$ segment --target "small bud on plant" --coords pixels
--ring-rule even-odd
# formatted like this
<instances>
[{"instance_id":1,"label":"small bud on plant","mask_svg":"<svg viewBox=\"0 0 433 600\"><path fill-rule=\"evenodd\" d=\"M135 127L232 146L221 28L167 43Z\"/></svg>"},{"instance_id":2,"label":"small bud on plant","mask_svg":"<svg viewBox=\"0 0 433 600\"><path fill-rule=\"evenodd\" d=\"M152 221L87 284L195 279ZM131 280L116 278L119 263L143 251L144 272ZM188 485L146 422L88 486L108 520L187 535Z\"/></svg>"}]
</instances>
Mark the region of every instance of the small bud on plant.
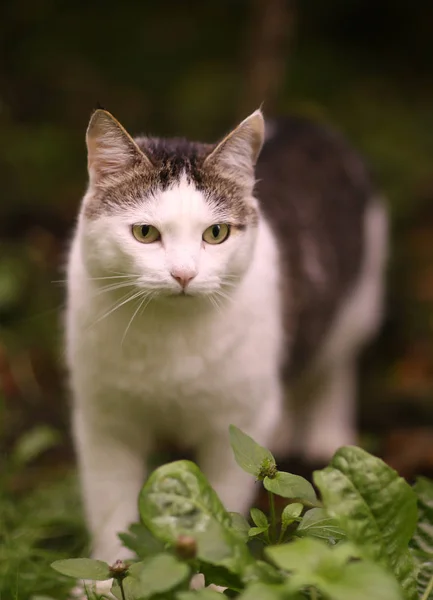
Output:
<instances>
[{"instance_id":1,"label":"small bud on plant","mask_svg":"<svg viewBox=\"0 0 433 600\"><path fill-rule=\"evenodd\" d=\"M196 540L192 536L184 535L179 535L176 542L175 550L178 557L182 559L190 559L195 558L197 551L197 545Z\"/></svg>"},{"instance_id":2,"label":"small bud on plant","mask_svg":"<svg viewBox=\"0 0 433 600\"><path fill-rule=\"evenodd\" d=\"M275 462L265 458L262 463L257 478L262 481L267 477L273 479L276 475L278 471Z\"/></svg>"},{"instance_id":3,"label":"small bud on plant","mask_svg":"<svg viewBox=\"0 0 433 600\"><path fill-rule=\"evenodd\" d=\"M109 570L110 576L117 580L121 580L125 578L127 575L129 566L122 561L118 559L113 565L109 567Z\"/></svg>"}]
</instances>

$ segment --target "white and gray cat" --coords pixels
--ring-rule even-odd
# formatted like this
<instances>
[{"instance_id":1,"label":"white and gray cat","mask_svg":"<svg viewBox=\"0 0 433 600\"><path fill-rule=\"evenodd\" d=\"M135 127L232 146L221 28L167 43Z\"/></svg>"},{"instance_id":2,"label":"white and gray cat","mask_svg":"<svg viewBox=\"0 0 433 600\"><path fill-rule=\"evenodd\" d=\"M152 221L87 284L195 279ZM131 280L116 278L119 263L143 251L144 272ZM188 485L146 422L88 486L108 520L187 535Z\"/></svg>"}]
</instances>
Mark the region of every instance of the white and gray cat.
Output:
<instances>
[{"instance_id":1,"label":"white and gray cat","mask_svg":"<svg viewBox=\"0 0 433 600\"><path fill-rule=\"evenodd\" d=\"M146 476L146 459L158 438L169 439L195 450L199 465L229 510L247 511L254 494L254 479L235 466L228 439L228 425L232 422L266 447L302 452L308 458L327 459L339 445L354 443L355 386L357 354L379 325L381 319L387 224L386 214L361 160L336 133L301 118L284 118L273 123L264 145L265 127L261 111L254 112L216 146L178 139L132 138L108 112L100 109L93 114L87 133L89 180L70 252L68 271L67 354L73 398L73 427L87 519L93 539L93 556L111 562L125 556L116 534L137 518L137 495Z\"/></svg>"}]
</instances>

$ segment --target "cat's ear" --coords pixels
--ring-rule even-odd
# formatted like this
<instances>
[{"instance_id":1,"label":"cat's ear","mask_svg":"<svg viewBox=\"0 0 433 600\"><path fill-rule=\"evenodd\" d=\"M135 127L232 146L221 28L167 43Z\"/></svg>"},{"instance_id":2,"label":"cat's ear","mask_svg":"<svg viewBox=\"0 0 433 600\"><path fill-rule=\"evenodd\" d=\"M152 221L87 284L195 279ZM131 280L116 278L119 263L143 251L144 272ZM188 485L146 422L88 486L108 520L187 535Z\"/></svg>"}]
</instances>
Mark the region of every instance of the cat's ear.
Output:
<instances>
[{"instance_id":1,"label":"cat's ear","mask_svg":"<svg viewBox=\"0 0 433 600\"><path fill-rule=\"evenodd\" d=\"M254 184L254 168L264 141L265 128L264 119L261 110L258 109L243 121L219 143L209 156L205 159L205 166L211 166L230 177L240 180L246 185L251 186Z\"/></svg>"},{"instance_id":2,"label":"cat's ear","mask_svg":"<svg viewBox=\"0 0 433 600\"><path fill-rule=\"evenodd\" d=\"M102 109L97 109L93 114L89 123L86 136L88 155L88 169L91 182L96 182L104 177L120 173L137 163L141 163L151 169L152 164L119 122L108 112Z\"/></svg>"}]
</instances>

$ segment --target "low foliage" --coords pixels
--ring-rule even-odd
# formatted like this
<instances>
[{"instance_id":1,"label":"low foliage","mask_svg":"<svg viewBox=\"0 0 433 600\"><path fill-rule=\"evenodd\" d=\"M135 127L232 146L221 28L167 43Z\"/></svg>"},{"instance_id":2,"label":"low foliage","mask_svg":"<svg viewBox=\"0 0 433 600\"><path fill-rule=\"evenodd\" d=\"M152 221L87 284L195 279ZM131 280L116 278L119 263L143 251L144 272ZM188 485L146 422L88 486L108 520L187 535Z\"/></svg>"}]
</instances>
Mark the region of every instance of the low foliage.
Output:
<instances>
[{"instance_id":1,"label":"low foliage","mask_svg":"<svg viewBox=\"0 0 433 600\"><path fill-rule=\"evenodd\" d=\"M271 453L232 425L230 431L231 444L239 466L262 482L269 495L269 515L256 508L251 509L251 524L240 514L227 512L218 497L196 465L188 461L178 461L167 464L154 471L142 489L139 500L141 522L120 536L124 544L136 553L137 560L127 565L119 561L111 566L101 561L86 559L58 560L52 565L56 571L68 576L93 580L113 579L112 593L119 600L217 600L221 593L208 587L197 590L189 590L191 577L197 573L203 573L206 586L213 584L225 588L224 595L242 600L299 600L303 598L339 600L433 600L433 483L423 478L412 489L398 474L379 459L356 447L347 447L339 449L326 469L314 472L314 483L320 494L320 500L313 486L301 477L279 471ZM274 494L289 500L277 519Z\"/></svg>"}]
</instances>

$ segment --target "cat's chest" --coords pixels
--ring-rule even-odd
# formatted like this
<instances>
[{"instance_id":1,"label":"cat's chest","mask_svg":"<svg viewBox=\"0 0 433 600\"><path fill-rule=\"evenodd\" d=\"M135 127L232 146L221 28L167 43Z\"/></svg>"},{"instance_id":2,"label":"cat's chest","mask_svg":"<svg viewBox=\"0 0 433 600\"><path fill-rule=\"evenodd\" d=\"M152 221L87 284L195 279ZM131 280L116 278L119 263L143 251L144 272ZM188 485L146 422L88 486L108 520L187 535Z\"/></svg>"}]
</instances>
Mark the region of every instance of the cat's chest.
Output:
<instances>
[{"instance_id":1,"label":"cat's chest","mask_svg":"<svg viewBox=\"0 0 433 600\"><path fill-rule=\"evenodd\" d=\"M230 376L228 369L234 348L238 353L241 331L236 327L223 327L215 320L200 319L168 324L150 314L147 318L137 318L125 333L128 321L119 316L117 320L98 328L88 339L87 353L98 358L94 364L98 372L94 378L102 377L104 387L121 392L142 396L157 396L162 399L199 394L209 389L216 377Z\"/></svg>"}]
</instances>

